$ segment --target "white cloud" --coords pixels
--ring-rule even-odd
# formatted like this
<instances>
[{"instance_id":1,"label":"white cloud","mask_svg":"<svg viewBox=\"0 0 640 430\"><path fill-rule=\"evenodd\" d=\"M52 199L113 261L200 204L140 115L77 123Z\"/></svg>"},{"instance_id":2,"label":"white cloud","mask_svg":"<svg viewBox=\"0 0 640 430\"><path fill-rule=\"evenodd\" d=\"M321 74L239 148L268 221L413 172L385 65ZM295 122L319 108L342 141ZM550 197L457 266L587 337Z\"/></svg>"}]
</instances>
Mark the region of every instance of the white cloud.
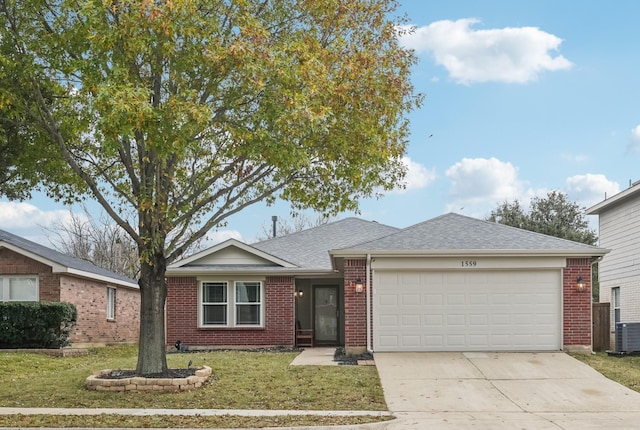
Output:
<instances>
[{"instance_id":1,"label":"white cloud","mask_svg":"<svg viewBox=\"0 0 640 430\"><path fill-rule=\"evenodd\" d=\"M395 192L399 193L403 193L407 191L425 188L435 181L436 177L435 169L431 169L431 170L405 156L402 160L405 165L406 165L407 169L406 175L404 179L405 189L396 189Z\"/></svg>"},{"instance_id":2,"label":"white cloud","mask_svg":"<svg viewBox=\"0 0 640 430\"><path fill-rule=\"evenodd\" d=\"M534 27L510 27L498 29L475 30L470 27L480 21L474 18L467 18L454 21L446 20L434 22L427 26L419 27L412 32L406 33L407 27L401 28L400 42L406 47L414 50L418 53L424 52L432 55L438 65L445 67L454 81L466 85L478 82L495 82L524 83L536 80L539 74L544 71L566 70L572 67L572 63L561 55L552 56L550 52L558 49L563 40L558 37Z\"/></svg>"},{"instance_id":3,"label":"white cloud","mask_svg":"<svg viewBox=\"0 0 640 430\"><path fill-rule=\"evenodd\" d=\"M627 149L628 153L635 154L640 153L640 125L638 125L632 129L629 138L629 143Z\"/></svg>"},{"instance_id":4,"label":"white cloud","mask_svg":"<svg viewBox=\"0 0 640 430\"><path fill-rule=\"evenodd\" d=\"M589 207L598 203L605 199L605 196L609 197L620 192L620 185L616 182L608 180L605 175L599 174L584 174L570 177L566 179L566 191L571 200L577 202L580 206Z\"/></svg>"},{"instance_id":5,"label":"white cloud","mask_svg":"<svg viewBox=\"0 0 640 430\"><path fill-rule=\"evenodd\" d=\"M13 229L20 230L35 229L41 227L48 227L55 223L64 222L70 220L71 216L69 210L63 210L45 211L29 203L21 202L14 202L0 201L0 226L5 229Z\"/></svg>"},{"instance_id":6,"label":"white cloud","mask_svg":"<svg viewBox=\"0 0 640 430\"><path fill-rule=\"evenodd\" d=\"M453 199L465 201L498 201L518 197L524 187L517 177L517 168L508 162L503 162L493 157L488 159L482 158L464 158L449 168L446 172L446 176L451 180L452 186L450 194Z\"/></svg>"},{"instance_id":7,"label":"white cloud","mask_svg":"<svg viewBox=\"0 0 640 430\"><path fill-rule=\"evenodd\" d=\"M451 182L451 187L448 202L446 206L446 212L456 212L479 218L485 218L500 202L518 200L522 203L523 207L527 207L531 198L535 195L544 195L547 191L543 189L535 190L529 187L527 183L518 178L518 169L509 162L505 162L493 157L488 159L482 158L464 158L449 168L446 172L446 176Z\"/></svg>"}]
</instances>

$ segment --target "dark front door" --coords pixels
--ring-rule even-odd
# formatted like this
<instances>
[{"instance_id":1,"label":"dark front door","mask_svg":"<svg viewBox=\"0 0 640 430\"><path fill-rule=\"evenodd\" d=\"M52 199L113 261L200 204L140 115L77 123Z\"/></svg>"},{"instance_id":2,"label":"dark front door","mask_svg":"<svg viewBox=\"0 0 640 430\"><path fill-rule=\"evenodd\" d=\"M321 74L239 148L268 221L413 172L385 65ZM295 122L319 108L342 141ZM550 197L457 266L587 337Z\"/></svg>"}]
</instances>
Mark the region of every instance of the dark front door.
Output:
<instances>
[{"instance_id":1,"label":"dark front door","mask_svg":"<svg viewBox=\"0 0 640 430\"><path fill-rule=\"evenodd\" d=\"M315 340L316 344L330 344L334 345L338 344L339 339L338 334L338 319L339 315L338 294L338 286L316 286L314 289L314 306L315 322L314 326L315 332Z\"/></svg>"}]
</instances>

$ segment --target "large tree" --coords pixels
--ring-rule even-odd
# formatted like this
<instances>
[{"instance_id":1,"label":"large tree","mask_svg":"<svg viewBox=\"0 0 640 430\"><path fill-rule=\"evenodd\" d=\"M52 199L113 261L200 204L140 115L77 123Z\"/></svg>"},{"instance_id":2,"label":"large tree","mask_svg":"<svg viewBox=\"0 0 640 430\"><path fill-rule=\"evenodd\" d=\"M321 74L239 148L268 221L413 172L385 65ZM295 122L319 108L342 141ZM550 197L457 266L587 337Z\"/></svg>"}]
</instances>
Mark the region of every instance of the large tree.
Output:
<instances>
[{"instance_id":1,"label":"large tree","mask_svg":"<svg viewBox=\"0 0 640 430\"><path fill-rule=\"evenodd\" d=\"M400 159L405 150L408 130L406 114L420 102L409 80L415 55L398 45L399 20L395 18L395 0L0 0L0 78L7 82L0 100L0 117L10 115L31 132L14 137L28 142L33 132L46 137L46 145L61 155L80 182L64 179L47 188L63 199L87 192L136 243L140 262L141 326L137 374L163 373L167 370L164 332L165 266L213 228L223 226L229 216L259 201L289 200L297 211L309 208L328 214L357 209L359 199L396 186L406 171Z\"/></svg>"}]
</instances>

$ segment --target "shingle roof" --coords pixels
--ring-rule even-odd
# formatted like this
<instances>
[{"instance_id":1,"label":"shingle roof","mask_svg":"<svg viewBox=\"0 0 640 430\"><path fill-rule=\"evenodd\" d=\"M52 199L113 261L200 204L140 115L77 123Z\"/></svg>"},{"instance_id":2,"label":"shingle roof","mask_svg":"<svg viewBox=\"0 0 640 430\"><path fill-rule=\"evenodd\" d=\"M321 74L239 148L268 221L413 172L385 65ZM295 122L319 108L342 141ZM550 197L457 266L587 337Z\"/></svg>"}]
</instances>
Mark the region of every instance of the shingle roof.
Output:
<instances>
[{"instance_id":1,"label":"shingle roof","mask_svg":"<svg viewBox=\"0 0 640 430\"><path fill-rule=\"evenodd\" d=\"M379 238L400 230L397 228L374 222L351 217L341 220L298 232L252 244L253 247L287 261L299 267L325 269L332 269L331 262L328 250L333 249L350 247L358 243Z\"/></svg>"},{"instance_id":2,"label":"shingle roof","mask_svg":"<svg viewBox=\"0 0 640 430\"><path fill-rule=\"evenodd\" d=\"M76 258L31 241L3 230L0 230L0 248L3 242L28 252L50 262L91 275L98 277L109 278L124 284L136 284L136 281L127 277L99 267L87 261Z\"/></svg>"},{"instance_id":3,"label":"shingle roof","mask_svg":"<svg viewBox=\"0 0 640 430\"><path fill-rule=\"evenodd\" d=\"M381 238L346 247L340 248L341 250L350 249L377 251L430 251L463 250L483 250L506 251L510 250L545 251L575 251L581 253L593 251L595 255L601 255L607 252L601 248L520 229L496 223L477 219L453 213L449 213L409 227Z\"/></svg>"}]
</instances>

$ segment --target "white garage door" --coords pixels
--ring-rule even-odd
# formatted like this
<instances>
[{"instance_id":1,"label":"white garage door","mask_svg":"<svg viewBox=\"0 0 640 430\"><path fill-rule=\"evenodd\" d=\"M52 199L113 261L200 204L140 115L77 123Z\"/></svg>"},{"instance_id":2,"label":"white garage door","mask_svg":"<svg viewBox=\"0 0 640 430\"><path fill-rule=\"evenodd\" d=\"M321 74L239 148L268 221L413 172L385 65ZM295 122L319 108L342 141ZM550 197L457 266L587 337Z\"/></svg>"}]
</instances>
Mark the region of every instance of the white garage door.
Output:
<instances>
[{"instance_id":1,"label":"white garage door","mask_svg":"<svg viewBox=\"0 0 640 430\"><path fill-rule=\"evenodd\" d=\"M374 276L374 351L536 351L560 349L561 335L561 270L496 271L458 272L376 272Z\"/></svg>"}]
</instances>

